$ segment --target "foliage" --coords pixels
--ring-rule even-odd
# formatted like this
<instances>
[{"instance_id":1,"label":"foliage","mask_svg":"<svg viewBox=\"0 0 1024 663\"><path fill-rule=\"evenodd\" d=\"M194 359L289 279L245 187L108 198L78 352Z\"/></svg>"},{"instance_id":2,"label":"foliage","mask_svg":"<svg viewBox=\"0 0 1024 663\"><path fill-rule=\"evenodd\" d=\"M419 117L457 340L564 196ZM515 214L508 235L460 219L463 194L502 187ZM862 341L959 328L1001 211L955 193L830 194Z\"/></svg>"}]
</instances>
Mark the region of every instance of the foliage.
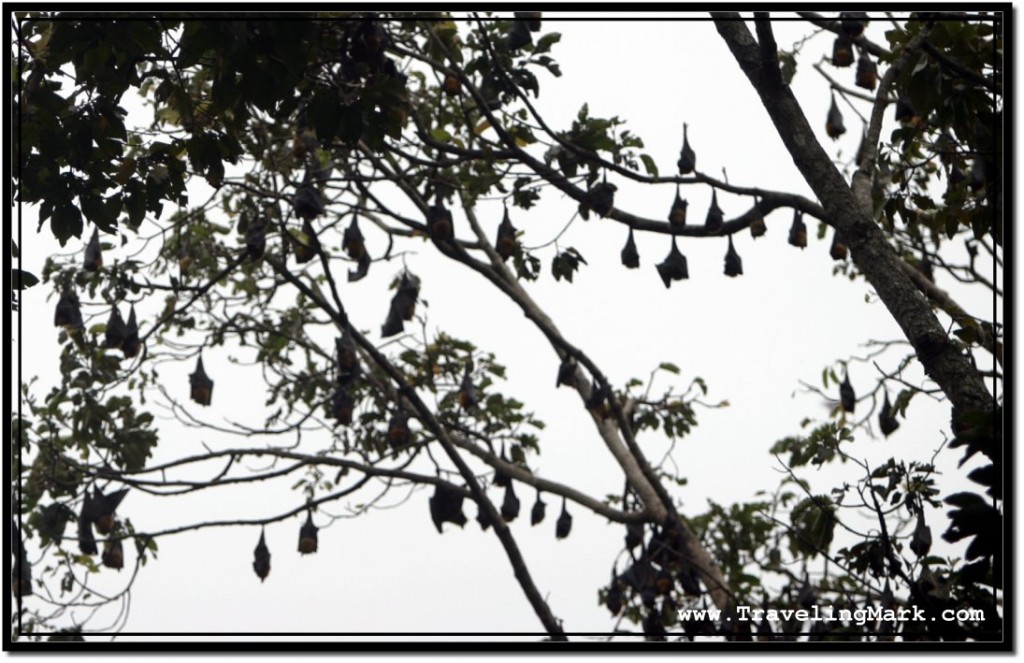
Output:
<instances>
[{"instance_id":1,"label":"foliage","mask_svg":"<svg viewBox=\"0 0 1024 663\"><path fill-rule=\"evenodd\" d=\"M241 13L210 21L183 14L108 21L56 13L31 13L17 22L16 42L17 201L33 208L62 246L99 228L104 254L125 256L97 268L50 258L39 277L18 269L14 281L77 294L91 314L88 328L68 324L61 335L60 384L43 397L34 383L22 386L25 415L12 420L16 506L26 538L56 560L35 585L59 583L62 601L84 584L84 574L120 569L105 551L101 570L82 542L101 521L89 508L94 491L159 486L155 473L209 459L269 456L306 466L300 506L249 523L253 528L309 512L360 489L370 477L386 477L393 485L434 485L435 524L463 525L462 501L476 502L480 524L493 528L543 627L557 639L563 632L536 589L486 483L532 485L626 527L625 546L597 600L655 640L678 626L677 608L752 605L786 609L829 599L836 606L923 605L927 611L983 606L988 621L924 627L901 625L886 637L950 639L997 638L994 589L1001 588L1002 451L999 410L955 411L953 446L987 459L968 476L985 491L939 495L933 460L891 460L873 467L845 453L855 430L870 431L875 413L883 430L910 415L911 397L935 389L902 380L911 353L851 405L840 403L806 435L781 439L771 450L788 472L775 493L760 501L680 511L675 496L686 477L647 460L636 438L657 433L675 444L697 424L708 392L701 377L654 394L655 377L681 377L680 368L666 361L646 378L613 386L586 352L563 336L528 294L530 283L550 276L570 288L588 262L573 246L528 245L519 231L505 257L476 212L500 199L511 217L558 193L576 200L580 219L602 217L638 232L700 238L743 232L773 208L792 208L831 227L830 202L732 184L699 171L688 177L662 173L623 119L595 117L584 102L567 130L549 126L531 104L562 75L553 53L562 36L530 13L456 21L444 12L321 12L287 20ZM1002 255L1002 24L990 20L918 15L886 32L885 46L856 37L860 55L873 54L887 73L876 96L853 91L838 67L829 81L841 100L889 110L897 98L913 111L846 168L871 177L869 224L883 229L884 245L906 270L888 275L952 320L950 338L962 359L986 352L1002 363L1001 325L968 315L933 283L935 271L999 293L998 283L975 258ZM577 391L595 422L594 437L609 448L622 468L626 489L599 501L537 474L530 467L544 448L544 423L505 388L500 354L426 324L431 273L418 273L411 251L429 249L468 268L517 305L563 360L558 383ZM268 415L258 426L233 428L285 440L154 465L154 452L168 448L148 408L155 395L182 421L198 421L161 378L160 365L230 348L266 380ZM752 210L713 226L644 219L615 207L613 179L718 189L749 198ZM379 333L340 285L392 268L389 314ZM138 565L155 555L161 533L120 518L104 535L104 547L132 540ZM943 502L953 507L943 539L964 543L964 558L931 556L925 513ZM862 474L827 494L817 493L796 473L839 460ZM788 637L870 639L876 626L842 623L823 630L790 623ZM865 279L868 233L846 237L837 272ZM158 311L138 321L138 355L118 335L112 313L137 305ZM746 640L752 633L698 620L681 625L690 639L715 633ZM233 469L194 492L262 479L271 473ZM803 72L801 44L779 55L784 83ZM18 601L34 633L70 637ZM153 111L142 130L126 122L136 95ZM825 367L818 393L832 399L841 384L834 367ZM947 262L945 249L957 242L967 246L969 264ZM804 13L827 39L844 24ZM201 179L215 194L197 204L191 185ZM230 387L211 375L212 408ZM851 513L878 521L863 531ZM889 385L902 387L889 406Z\"/></svg>"}]
</instances>

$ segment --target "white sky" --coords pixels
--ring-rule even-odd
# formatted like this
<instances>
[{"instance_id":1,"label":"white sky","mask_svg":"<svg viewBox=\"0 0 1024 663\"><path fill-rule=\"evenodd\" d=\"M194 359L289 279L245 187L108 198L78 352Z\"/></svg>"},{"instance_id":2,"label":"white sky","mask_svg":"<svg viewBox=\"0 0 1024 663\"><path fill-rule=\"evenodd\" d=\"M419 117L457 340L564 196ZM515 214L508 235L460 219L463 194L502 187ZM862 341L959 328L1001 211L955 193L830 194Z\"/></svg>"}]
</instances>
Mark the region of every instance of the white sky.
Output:
<instances>
[{"instance_id":1,"label":"white sky","mask_svg":"<svg viewBox=\"0 0 1024 663\"><path fill-rule=\"evenodd\" d=\"M680 239L691 279L664 289L654 269L670 248L667 237L636 235L642 268L628 271L618 263L626 228L607 220L577 221L559 244L578 248L588 261L571 285L553 282L549 267L552 253L542 253L543 276L527 287L572 343L579 345L619 385L669 360L681 367L677 392L701 375L709 386L708 402L729 401L729 408L697 411L699 426L675 448L673 458L690 485L672 492L683 501L682 515L701 513L710 499L723 503L754 499L756 489L774 490L782 476L768 449L777 439L800 433L800 419L828 415L817 396L800 393L799 380L819 386L821 369L848 355L864 355L864 340L901 338L899 329L880 303L864 303L871 290L865 282L831 276L830 232L819 242L816 220L809 220L810 246L802 252L785 243L792 213L780 209L767 218L768 234L754 242L745 230L734 238L746 275L732 280L722 274L725 240ZM159 540L159 559L142 570L133 589L127 632L541 631L492 532L482 533L474 520L476 506L466 502L467 527L436 534L426 508L430 491L420 490L404 506L338 522L320 531L320 553L301 558L295 550L299 517L267 527L273 570L263 585L250 567L258 528L211 530ZM585 101L594 117L623 117L665 174L674 173L685 120L700 170L718 178L725 167L730 183L811 195L782 146L760 102L710 22L558 22L546 15L543 31L563 33L553 52L564 73L560 80L540 72L541 94L536 104L552 127L567 128ZM471 340L509 368L504 394L519 398L548 425L530 465L537 473L598 496L621 492L622 480L574 392L553 389L558 359L514 305L457 265L438 260L424 244L407 263L422 278L430 328ZM547 494L548 518L535 529L527 521L535 490L518 484L523 513L511 527L539 589L569 631L605 631L614 624L596 598L622 545L623 530L570 504L574 519L571 537L557 542L552 534L561 500ZM217 517L266 517L302 504L304 497L288 489L292 481L160 501L132 491L119 511L143 531ZM948 409L918 395L899 431L887 440L858 432L854 454L878 463L891 455L924 461L948 429ZM47 286L24 292L21 336L24 376L40 375L43 387L57 378L56 331ZM853 154L860 138L860 121L844 106L848 133L834 144L823 135L829 85L810 65L831 51L832 39L823 34L805 44L793 85L810 119L832 153ZM400 266L375 263L366 281L342 287L354 323L378 339L388 299L382 292ZM207 371L216 381L212 408L193 413L219 424L247 412L250 399L226 402L229 386L239 392L250 374L227 361L232 352L220 347L203 353ZM562 229L576 205L550 192L538 208L509 210L527 245L544 244ZM644 217L665 218L674 193L674 186L641 187L613 178L619 188L615 206ZM244 440L188 431L162 420L160 459L202 452L202 446L240 446ZM33 211L25 208L23 268L39 274L45 257L55 251L78 253L84 244L74 239L62 251L47 233L36 237ZM860 478L849 464L818 473L800 471L820 488ZM784 50L811 30L805 23L774 23L778 45ZM692 219L703 219L711 193L705 186L684 189ZM166 384L184 394L192 362L160 370ZM971 299L941 275L939 283L971 311L986 311L986 300ZM668 448L661 434L645 433L640 441L653 462ZM869 364L852 365L852 384L864 391L875 379ZM718 193L727 220L748 208L749 201ZM103 572L99 586L122 585L134 556L128 550L125 573ZM363 225L371 253L383 251L385 240ZM486 228L500 221L500 206L478 212ZM961 454L946 450L940 457L950 471ZM930 521L937 548L945 516ZM963 484L952 471L939 487ZM262 387L250 387L255 403L265 400ZM871 35L881 42L882 25L874 24ZM330 513L342 513L344 504L327 506ZM852 69L836 77L852 80Z\"/></svg>"}]
</instances>

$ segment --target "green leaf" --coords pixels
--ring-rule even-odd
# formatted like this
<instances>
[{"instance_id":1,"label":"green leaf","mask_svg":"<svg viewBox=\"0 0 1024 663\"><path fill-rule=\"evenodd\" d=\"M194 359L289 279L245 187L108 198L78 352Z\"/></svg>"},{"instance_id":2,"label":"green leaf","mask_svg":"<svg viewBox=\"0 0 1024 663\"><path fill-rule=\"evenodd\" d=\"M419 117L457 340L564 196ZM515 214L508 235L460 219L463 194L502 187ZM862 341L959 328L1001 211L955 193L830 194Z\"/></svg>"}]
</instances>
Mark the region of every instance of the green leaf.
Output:
<instances>
[{"instance_id":1,"label":"green leaf","mask_svg":"<svg viewBox=\"0 0 1024 663\"><path fill-rule=\"evenodd\" d=\"M553 32L544 35L537 40L533 53L537 54L549 52L553 44L558 43L562 37L561 33Z\"/></svg>"},{"instance_id":2,"label":"green leaf","mask_svg":"<svg viewBox=\"0 0 1024 663\"><path fill-rule=\"evenodd\" d=\"M39 278L29 272L16 268L12 268L12 284L19 289L23 289L31 287L39 283Z\"/></svg>"},{"instance_id":3,"label":"green leaf","mask_svg":"<svg viewBox=\"0 0 1024 663\"><path fill-rule=\"evenodd\" d=\"M647 154L641 154L640 157L644 165L647 174L653 177L659 177L659 172L657 167L652 157Z\"/></svg>"},{"instance_id":4,"label":"green leaf","mask_svg":"<svg viewBox=\"0 0 1024 663\"><path fill-rule=\"evenodd\" d=\"M679 367L673 363L669 362L663 362L659 364L659 369L678 375L680 371Z\"/></svg>"}]
</instances>

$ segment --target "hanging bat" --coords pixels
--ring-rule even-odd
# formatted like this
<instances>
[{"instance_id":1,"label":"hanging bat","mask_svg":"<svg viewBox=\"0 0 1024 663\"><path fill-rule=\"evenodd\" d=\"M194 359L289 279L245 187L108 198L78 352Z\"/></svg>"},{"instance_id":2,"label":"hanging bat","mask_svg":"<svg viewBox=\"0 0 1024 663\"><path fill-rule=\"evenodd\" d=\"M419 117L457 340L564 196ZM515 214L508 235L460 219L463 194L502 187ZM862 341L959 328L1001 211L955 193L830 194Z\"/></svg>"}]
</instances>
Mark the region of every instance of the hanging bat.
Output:
<instances>
[{"instance_id":1,"label":"hanging bat","mask_svg":"<svg viewBox=\"0 0 1024 663\"><path fill-rule=\"evenodd\" d=\"M477 405L478 399L475 387L471 377L471 367L467 365L458 390L458 397L459 403L463 410L468 410Z\"/></svg>"},{"instance_id":2,"label":"hanging bat","mask_svg":"<svg viewBox=\"0 0 1024 663\"><path fill-rule=\"evenodd\" d=\"M852 41L849 35L843 34L839 34L835 40L833 45L832 64L837 67L847 67L853 64L854 58Z\"/></svg>"},{"instance_id":3,"label":"hanging bat","mask_svg":"<svg viewBox=\"0 0 1024 663\"><path fill-rule=\"evenodd\" d=\"M347 324L341 336L336 338L336 352L337 372L339 377L348 374L358 373L359 369L358 358L355 343Z\"/></svg>"},{"instance_id":4,"label":"hanging bat","mask_svg":"<svg viewBox=\"0 0 1024 663\"><path fill-rule=\"evenodd\" d=\"M655 576L653 584L656 593L660 595L669 595L675 583L673 576L664 568L661 568Z\"/></svg>"},{"instance_id":5,"label":"hanging bat","mask_svg":"<svg viewBox=\"0 0 1024 663\"><path fill-rule=\"evenodd\" d=\"M513 482L509 481L505 489L505 493L500 512L505 522L511 522L518 516L520 508L520 501L515 494Z\"/></svg>"},{"instance_id":6,"label":"hanging bat","mask_svg":"<svg viewBox=\"0 0 1024 663\"><path fill-rule=\"evenodd\" d=\"M837 261L843 260L847 258L848 250L846 245L840 241L838 229L834 231L832 244L830 248L830 254L833 259Z\"/></svg>"},{"instance_id":7,"label":"hanging bat","mask_svg":"<svg viewBox=\"0 0 1024 663\"><path fill-rule=\"evenodd\" d=\"M491 525L491 520L487 513L483 507L478 505L478 513L476 519L481 527L482 531L486 531Z\"/></svg>"},{"instance_id":8,"label":"hanging bat","mask_svg":"<svg viewBox=\"0 0 1024 663\"><path fill-rule=\"evenodd\" d=\"M77 528L79 549L82 554L91 555L98 554L98 550L96 540L94 536L92 522L86 512L86 503L89 498L87 493L86 497L83 501L83 505L78 518Z\"/></svg>"},{"instance_id":9,"label":"hanging bat","mask_svg":"<svg viewBox=\"0 0 1024 663\"><path fill-rule=\"evenodd\" d=\"M467 520L462 510L463 495L440 485L436 485L434 494L429 501L430 512L432 520L439 533L443 533L442 526L444 522L450 522L460 527L464 526Z\"/></svg>"},{"instance_id":10,"label":"hanging bat","mask_svg":"<svg viewBox=\"0 0 1024 663\"><path fill-rule=\"evenodd\" d=\"M397 304L400 313L405 321L411 321L415 313L415 306L418 299L419 289L419 279L405 271L402 276L396 294Z\"/></svg>"},{"instance_id":11,"label":"hanging bat","mask_svg":"<svg viewBox=\"0 0 1024 663\"><path fill-rule=\"evenodd\" d=\"M84 328L84 324L77 295L72 290L65 290L59 299L55 310L54 325L59 327L62 326L70 333Z\"/></svg>"},{"instance_id":12,"label":"hanging bat","mask_svg":"<svg viewBox=\"0 0 1024 663\"><path fill-rule=\"evenodd\" d=\"M494 477L492 482L494 486L503 487L507 487L510 485L511 481L510 477L500 468L496 468ZM503 463L509 463L505 453L504 442L500 454L500 458Z\"/></svg>"},{"instance_id":13,"label":"hanging bat","mask_svg":"<svg viewBox=\"0 0 1024 663\"><path fill-rule=\"evenodd\" d=\"M679 227L685 226L688 206L688 201L681 198L679 186L677 186L675 197L671 207L668 219L671 225Z\"/></svg>"},{"instance_id":14,"label":"hanging bat","mask_svg":"<svg viewBox=\"0 0 1024 663\"><path fill-rule=\"evenodd\" d=\"M507 48L511 51L520 49L527 45L532 43L532 37L530 33L529 26L525 20L515 20L509 32L508 37L506 42Z\"/></svg>"},{"instance_id":15,"label":"hanging bat","mask_svg":"<svg viewBox=\"0 0 1024 663\"><path fill-rule=\"evenodd\" d=\"M711 205L707 214L704 227L709 234L716 234L721 230L724 220L724 214L718 204L717 197L717 190L713 188L713 195Z\"/></svg>"},{"instance_id":16,"label":"hanging bat","mask_svg":"<svg viewBox=\"0 0 1024 663\"><path fill-rule=\"evenodd\" d=\"M854 411L856 399L853 388L849 380L848 372L844 375L844 379L840 386L840 401L844 411L852 414Z\"/></svg>"},{"instance_id":17,"label":"hanging bat","mask_svg":"<svg viewBox=\"0 0 1024 663\"><path fill-rule=\"evenodd\" d=\"M259 260L265 255L266 239L266 221L262 217L256 219L248 228L246 234L246 255L248 259L255 261Z\"/></svg>"},{"instance_id":18,"label":"hanging bat","mask_svg":"<svg viewBox=\"0 0 1024 663\"><path fill-rule=\"evenodd\" d=\"M728 249L725 258L724 274L730 277L734 277L743 274L742 263L741 258L735 250L730 234L728 237Z\"/></svg>"},{"instance_id":19,"label":"hanging bat","mask_svg":"<svg viewBox=\"0 0 1024 663\"><path fill-rule=\"evenodd\" d=\"M13 525L13 540L18 541L18 551L12 566L12 590L16 598L20 599L33 594L31 563L28 559L27 551L16 524Z\"/></svg>"},{"instance_id":20,"label":"hanging bat","mask_svg":"<svg viewBox=\"0 0 1024 663\"><path fill-rule=\"evenodd\" d=\"M542 12L537 11L521 12L513 12L516 18L524 21L531 32L538 32L541 28L541 22Z\"/></svg>"},{"instance_id":21,"label":"hanging bat","mask_svg":"<svg viewBox=\"0 0 1024 663\"><path fill-rule=\"evenodd\" d=\"M867 51L861 51L857 64L857 69L855 81L856 85L873 92L878 82L877 64L871 58Z\"/></svg>"},{"instance_id":22,"label":"hanging bat","mask_svg":"<svg viewBox=\"0 0 1024 663\"><path fill-rule=\"evenodd\" d=\"M348 282L357 282L367 275L371 262L370 256L364 253L364 254L358 261L356 270L348 270Z\"/></svg>"},{"instance_id":23,"label":"hanging bat","mask_svg":"<svg viewBox=\"0 0 1024 663\"><path fill-rule=\"evenodd\" d=\"M696 569L692 564L684 563L677 576L680 586L683 590L684 594L688 596L698 597L702 594L699 582L699 576Z\"/></svg>"},{"instance_id":24,"label":"hanging bat","mask_svg":"<svg viewBox=\"0 0 1024 663\"><path fill-rule=\"evenodd\" d=\"M116 522L115 514L118 507L128 492L128 488L121 489L105 495L95 487L91 496L86 494L83 505L82 511L86 518L94 524L97 532L102 535L108 535L114 531Z\"/></svg>"},{"instance_id":25,"label":"hanging bat","mask_svg":"<svg viewBox=\"0 0 1024 663\"><path fill-rule=\"evenodd\" d=\"M332 401L332 413L337 422L342 425L349 425L352 423L355 403L353 398L345 384L339 383L336 388Z\"/></svg>"},{"instance_id":26,"label":"hanging bat","mask_svg":"<svg viewBox=\"0 0 1024 663\"><path fill-rule=\"evenodd\" d=\"M924 518L923 513L918 513L916 526L909 544L910 549L919 557L926 557L930 551L932 544L932 536L930 528L926 524Z\"/></svg>"},{"instance_id":27,"label":"hanging bat","mask_svg":"<svg viewBox=\"0 0 1024 663\"><path fill-rule=\"evenodd\" d=\"M606 217L612 209L614 204L614 195L617 190L616 185L607 182L607 175L605 172L602 182L595 184L593 188L588 191L588 206L596 212L602 217Z\"/></svg>"},{"instance_id":28,"label":"hanging bat","mask_svg":"<svg viewBox=\"0 0 1024 663\"><path fill-rule=\"evenodd\" d=\"M113 348L117 349L121 348L126 336L126 325L116 305L112 309L112 310L106 326L104 341L105 348Z\"/></svg>"},{"instance_id":29,"label":"hanging bat","mask_svg":"<svg viewBox=\"0 0 1024 663\"><path fill-rule=\"evenodd\" d=\"M292 206L297 216L305 221L311 220L325 213L326 209L322 198L318 190L314 187L308 184L304 184L295 191L292 200Z\"/></svg>"},{"instance_id":30,"label":"hanging bat","mask_svg":"<svg viewBox=\"0 0 1024 663\"><path fill-rule=\"evenodd\" d=\"M630 227L627 241L621 252L620 256L622 264L627 268L634 269L639 267L639 257L636 245L634 239L633 229Z\"/></svg>"},{"instance_id":31,"label":"hanging bat","mask_svg":"<svg viewBox=\"0 0 1024 663\"><path fill-rule=\"evenodd\" d=\"M816 593L809 581L809 577L805 574L805 577L797 596L797 603L808 610L817 603L817 598Z\"/></svg>"},{"instance_id":32,"label":"hanging bat","mask_svg":"<svg viewBox=\"0 0 1024 663\"><path fill-rule=\"evenodd\" d=\"M572 525L572 516L568 512L566 508L566 499L563 495L563 501L561 513L556 523L556 539L564 539L569 535Z\"/></svg>"},{"instance_id":33,"label":"hanging bat","mask_svg":"<svg viewBox=\"0 0 1024 663\"><path fill-rule=\"evenodd\" d=\"M444 207L443 199L439 196L435 205L428 208L427 217L428 230L431 236L437 241L446 241L452 238L453 234L453 221L451 212Z\"/></svg>"},{"instance_id":34,"label":"hanging bat","mask_svg":"<svg viewBox=\"0 0 1024 663\"><path fill-rule=\"evenodd\" d=\"M909 97L905 96L898 97L895 109L895 119L904 126L909 126L915 128L919 126L923 121L922 116L917 113L910 101Z\"/></svg>"},{"instance_id":35,"label":"hanging bat","mask_svg":"<svg viewBox=\"0 0 1024 663\"><path fill-rule=\"evenodd\" d=\"M695 172L695 154L688 141L688 126L685 122L683 125L684 131L684 141L677 164L680 175L686 175Z\"/></svg>"},{"instance_id":36,"label":"hanging bat","mask_svg":"<svg viewBox=\"0 0 1024 663\"><path fill-rule=\"evenodd\" d=\"M675 236L672 236L672 247L668 255L664 261L655 266L666 288L670 288L672 281L677 281L689 278L686 258L678 249Z\"/></svg>"},{"instance_id":37,"label":"hanging bat","mask_svg":"<svg viewBox=\"0 0 1024 663\"><path fill-rule=\"evenodd\" d=\"M643 542L643 525L640 523L628 523L626 527L625 544L628 549L632 550Z\"/></svg>"},{"instance_id":38,"label":"hanging bat","mask_svg":"<svg viewBox=\"0 0 1024 663\"><path fill-rule=\"evenodd\" d=\"M649 612L643 619L642 624L645 640L652 641L665 641L667 633L661 619L660 611L654 609L653 603L649 608Z\"/></svg>"},{"instance_id":39,"label":"hanging bat","mask_svg":"<svg viewBox=\"0 0 1024 663\"><path fill-rule=\"evenodd\" d=\"M386 320L382 326L381 335L383 339L404 332L404 327L403 318L399 310L393 297Z\"/></svg>"},{"instance_id":40,"label":"hanging bat","mask_svg":"<svg viewBox=\"0 0 1024 663\"><path fill-rule=\"evenodd\" d=\"M452 74L447 74L442 84L442 88L447 96L453 97L458 96L462 90L462 85L460 80Z\"/></svg>"},{"instance_id":41,"label":"hanging bat","mask_svg":"<svg viewBox=\"0 0 1024 663\"><path fill-rule=\"evenodd\" d=\"M407 445L410 440L410 430L408 424L408 417L403 411L399 410L392 417L389 423L388 432L388 440L390 445L397 450Z\"/></svg>"},{"instance_id":42,"label":"hanging bat","mask_svg":"<svg viewBox=\"0 0 1024 663\"><path fill-rule=\"evenodd\" d=\"M102 565L112 569L118 570L122 569L124 565L123 547L120 539L112 538L105 541L104 549L101 557Z\"/></svg>"},{"instance_id":43,"label":"hanging bat","mask_svg":"<svg viewBox=\"0 0 1024 663\"><path fill-rule=\"evenodd\" d=\"M90 240L86 246L84 256L84 268L89 271L97 271L102 267L103 263L102 253L98 235L98 228L95 228Z\"/></svg>"},{"instance_id":44,"label":"hanging bat","mask_svg":"<svg viewBox=\"0 0 1024 663\"><path fill-rule=\"evenodd\" d=\"M621 585L617 576L613 569L612 579L607 592L605 602L607 607L613 616L617 616L621 612L623 605L623 593Z\"/></svg>"},{"instance_id":45,"label":"hanging bat","mask_svg":"<svg viewBox=\"0 0 1024 663\"><path fill-rule=\"evenodd\" d=\"M297 233L293 231L288 232L293 237L294 247L294 251L297 263L305 263L311 261L318 253L320 249L320 244L316 234L308 220L304 220L301 232Z\"/></svg>"},{"instance_id":46,"label":"hanging bat","mask_svg":"<svg viewBox=\"0 0 1024 663\"><path fill-rule=\"evenodd\" d=\"M261 527L261 535L258 543L254 551L254 555L253 568L256 574L260 579L262 583L269 574L271 565L270 566L271 555L265 541L265 530Z\"/></svg>"},{"instance_id":47,"label":"hanging bat","mask_svg":"<svg viewBox=\"0 0 1024 663\"><path fill-rule=\"evenodd\" d=\"M307 511L307 519L305 523L300 529L298 551L303 555L317 552L318 548L318 528L313 524L311 511Z\"/></svg>"},{"instance_id":48,"label":"hanging bat","mask_svg":"<svg viewBox=\"0 0 1024 663\"><path fill-rule=\"evenodd\" d=\"M788 243L793 246L803 249L807 246L807 231L806 226L802 220L803 212L798 209L794 211L794 218L789 232Z\"/></svg>"},{"instance_id":49,"label":"hanging bat","mask_svg":"<svg viewBox=\"0 0 1024 663\"><path fill-rule=\"evenodd\" d=\"M538 489L536 500L531 510L531 526L534 526L543 521L546 511L546 503L541 500L540 492Z\"/></svg>"},{"instance_id":50,"label":"hanging bat","mask_svg":"<svg viewBox=\"0 0 1024 663\"><path fill-rule=\"evenodd\" d=\"M590 395L586 402L587 409L596 417L601 420L606 419L609 415L610 411L609 406L607 401L608 395L604 388L600 386L596 380L592 382Z\"/></svg>"},{"instance_id":51,"label":"hanging bat","mask_svg":"<svg viewBox=\"0 0 1024 663\"><path fill-rule=\"evenodd\" d=\"M196 371L190 374L191 399L200 405L209 406L211 402L213 382L205 372L201 356L201 353L197 359Z\"/></svg>"},{"instance_id":52,"label":"hanging bat","mask_svg":"<svg viewBox=\"0 0 1024 663\"><path fill-rule=\"evenodd\" d=\"M879 423L880 429L886 438L897 429L899 428L900 424L892 410L887 391L879 414Z\"/></svg>"},{"instance_id":53,"label":"hanging bat","mask_svg":"<svg viewBox=\"0 0 1024 663\"><path fill-rule=\"evenodd\" d=\"M130 358L134 357L139 353L141 346L139 335L139 329L133 304L132 304L125 329L124 340L121 346L121 350L126 358Z\"/></svg>"},{"instance_id":54,"label":"hanging bat","mask_svg":"<svg viewBox=\"0 0 1024 663\"><path fill-rule=\"evenodd\" d=\"M514 253L517 244L516 239L517 231L511 223L509 217L507 207L505 207L503 219L499 225L496 239L495 250L503 261L507 261Z\"/></svg>"},{"instance_id":55,"label":"hanging bat","mask_svg":"<svg viewBox=\"0 0 1024 663\"><path fill-rule=\"evenodd\" d=\"M749 227L751 235L755 239L766 234L766 225L762 214L760 213L759 202L755 196L754 203L754 210L755 216Z\"/></svg>"},{"instance_id":56,"label":"hanging bat","mask_svg":"<svg viewBox=\"0 0 1024 663\"><path fill-rule=\"evenodd\" d=\"M556 388L562 385L571 387L575 385L576 363L571 356L566 355L561 363L559 367L556 384Z\"/></svg>"},{"instance_id":57,"label":"hanging bat","mask_svg":"<svg viewBox=\"0 0 1024 663\"><path fill-rule=\"evenodd\" d=\"M354 214L351 223L345 230L343 235L342 248L351 259L359 261L367 255L364 238L359 227L357 218Z\"/></svg>"},{"instance_id":58,"label":"hanging bat","mask_svg":"<svg viewBox=\"0 0 1024 663\"><path fill-rule=\"evenodd\" d=\"M834 93L831 98L831 105L827 115L826 128L827 135L834 140L846 132L842 115L837 106Z\"/></svg>"},{"instance_id":59,"label":"hanging bat","mask_svg":"<svg viewBox=\"0 0 1024 663\"><path fill-rule=\"evenodd\" d=\"M840 29L842 33L847 35L852 38L856 38L862 35L869 21L867 12L840 12L839 18L840 22Z\"/></svg>"}]
</instances>

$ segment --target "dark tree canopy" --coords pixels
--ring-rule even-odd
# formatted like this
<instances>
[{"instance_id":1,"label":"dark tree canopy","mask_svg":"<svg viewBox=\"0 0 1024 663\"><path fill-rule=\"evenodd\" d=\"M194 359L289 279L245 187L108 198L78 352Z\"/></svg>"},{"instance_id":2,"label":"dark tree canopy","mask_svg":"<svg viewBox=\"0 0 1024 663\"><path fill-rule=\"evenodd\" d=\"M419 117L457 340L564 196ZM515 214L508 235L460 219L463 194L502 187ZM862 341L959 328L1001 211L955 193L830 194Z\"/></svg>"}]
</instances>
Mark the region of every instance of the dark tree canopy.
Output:
<instances>
[{"instance_id":1,"label":"dark tree canopy","mask_svg":"<svg viewBox=\"0 0 1024 663\"><path fill-rule=\"evenodd\" d=\"M624 542L596 599L610 611L609 626L656 640L1006 640L1001 623L1004 578L1001 314L972 315L941 285L944 280L1003 301L1003 14L920 12L889 18L799 12L807 37L796 44L777 43L774 15L714 12L702 29L724 44L763 105L744 112L766 115L813 196L763 188L708 171L710 131L681 124L677 163L657 163L622 118L596 116L582 99L569 126L551 124L536 108L539 94L559 94L558 43L571 25L525 11L508 15L378 11L204 16L143 11L129 17L25 11L13 28L15 201L38 216L37 230L82 253L51 256L38 274L15 268L11 297L16 310L32 289L48 288L60 337L60 382L47 392L34 381L20 386L21 407L13 414L14 638L70 639L101 629L73 607L89 593L92 576L160 574L159 541L217 525L245 526L255 547L238 553L262 583L284 555L323 555L332 505L372 493L423 489L433 526L447 538L478 526L494 533L520 587L547 638L564 639L574 624L553 610L523 555L519 527L548 527L554 540L571 539L587 517L614 524ZM738 238L788 235L787 251L824 250L835 260L834 275L866 283L904 336L864 356L838 357L806 391L828 397L831 411L770 448L786 469L781 481L767 476L760 500L700 507L685 501L685 473L646 449L649 439L682 440L696 427L708 386L667 360L645 378L615 383L581 338L570 338L535 297L539 281L574 289L599 256L571 244L602 224L620 228L625 246L604 247L601 264L650 272L649 287L700 291L703 278L686 258L713 245L723 274L742 287L752 260ZM551 389L573 390L593 425L579 433L595 456L607 451L620 473L619 484L596 496L575 487L572 472L538 472L545 424L507 388L501 349L443 331L446 320L426 320L437 274L423 255L460 266L515 310L550 347ZM135 495L216 494L284 475L295 484L294 500L260 515L221 523L184 513L175 527L154 529L142 513L121 513ZM914 398L939 400L948 408L950 439L932 458L898 455L876 465L847 452L856 437L897 437ZM698 619L681 616L689 608L793 610L820 604L844 610L920 608L928 618L970 608L967 618L921 622ZM553 241L532 231L525 218L554 197L572 201L573 217ZM810 117L790 84L797 73L828 82L828 113ZM665 215L651 219L622 203L627 187L666 193ZM936 488L937 457L960 453L966 489L950 494ZM157 411L211 437L185 447L162 435ZM848 480L819 493L807 478L816 468L849 462ZM257 386L266 398L246 411L253 421L211 417ZM356 294L383 273L390 284L371 311ZM294 550L271 548L270 529L285 522L297 532ZM837 154L831 140L860 129L863 135L856 155ZM227 357L250 370L243 386L214 370ZM174 364L189 365L187 392L160 372ZM637 243L658 236L663 254L641 256ZM204 463L223 468L202 481L185 478ZM66 608L53 615L35 602L40 594ZM381 592L404 587L392 571ZM956 554L931 552L941 536ZM873 367L853 383L851 366ZM706 211L691 201L710 191Z\"/></svg>"}]
</instances>

